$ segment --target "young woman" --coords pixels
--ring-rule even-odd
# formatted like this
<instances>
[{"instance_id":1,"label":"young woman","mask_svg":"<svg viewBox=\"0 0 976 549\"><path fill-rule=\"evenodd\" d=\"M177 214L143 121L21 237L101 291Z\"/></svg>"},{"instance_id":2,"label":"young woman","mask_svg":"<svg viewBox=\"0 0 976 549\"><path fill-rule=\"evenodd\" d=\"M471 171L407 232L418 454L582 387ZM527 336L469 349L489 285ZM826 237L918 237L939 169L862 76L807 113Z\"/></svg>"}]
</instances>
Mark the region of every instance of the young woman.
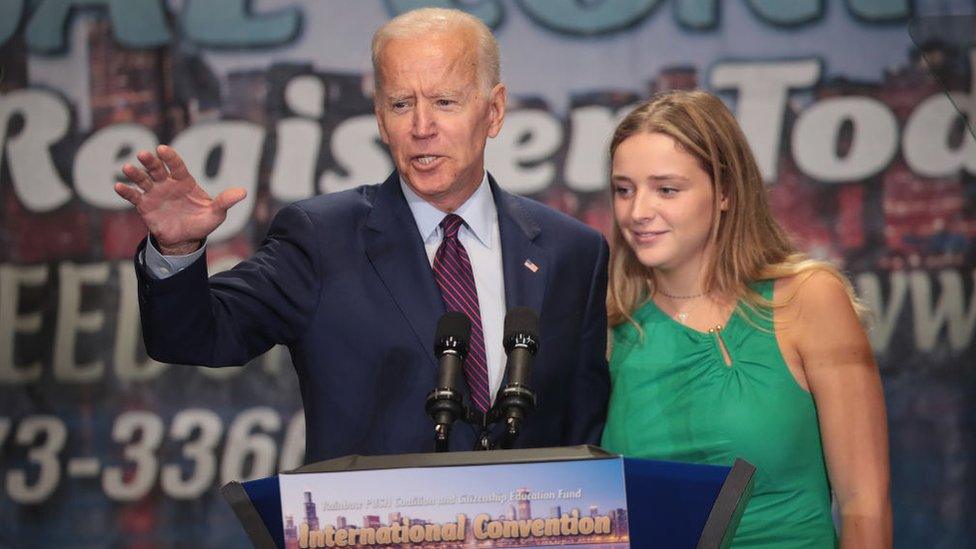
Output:
<instances>
[{"instance_id":1,"label":"young woman","mask_svg":"<svg viewBox=\"0 0 976 549\"><path fill-rule=\"evenodd\" d=\"M603 444L608 450L646 458L729 465L739 456L757 466L754 491L733 542L734 547L834 547L838 540L831 514L831 490L841 515L841 547L891 547L888 449L885 410L879 374L858 315L860 308L846 279L829 264L808 259L792 245L771 215L762 178L745 137L731 113L718 98L700 90L660 94L631 113L618 125L610 145L614 218L608 308L613 334L611 369L613 388Z\"/></svg>"}]
</instances>

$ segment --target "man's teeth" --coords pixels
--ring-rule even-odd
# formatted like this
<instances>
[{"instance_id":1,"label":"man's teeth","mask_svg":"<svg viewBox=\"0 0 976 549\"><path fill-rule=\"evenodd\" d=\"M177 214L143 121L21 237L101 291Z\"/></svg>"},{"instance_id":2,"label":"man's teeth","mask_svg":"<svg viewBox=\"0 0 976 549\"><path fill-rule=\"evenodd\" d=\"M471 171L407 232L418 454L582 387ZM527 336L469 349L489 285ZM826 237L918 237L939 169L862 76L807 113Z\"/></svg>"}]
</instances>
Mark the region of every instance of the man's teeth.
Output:
<instances>
[{"instance_id":1,"label":"man's teeth","mask_svg":"<svg viewBox=\"0 0 976 549\"><path fill-rule=\"evenodd\" d=\"M418 162L422 164L429 164L433 162L436 158L435 156L421 156L417 158Z\"/></svg>"}]
</instances>

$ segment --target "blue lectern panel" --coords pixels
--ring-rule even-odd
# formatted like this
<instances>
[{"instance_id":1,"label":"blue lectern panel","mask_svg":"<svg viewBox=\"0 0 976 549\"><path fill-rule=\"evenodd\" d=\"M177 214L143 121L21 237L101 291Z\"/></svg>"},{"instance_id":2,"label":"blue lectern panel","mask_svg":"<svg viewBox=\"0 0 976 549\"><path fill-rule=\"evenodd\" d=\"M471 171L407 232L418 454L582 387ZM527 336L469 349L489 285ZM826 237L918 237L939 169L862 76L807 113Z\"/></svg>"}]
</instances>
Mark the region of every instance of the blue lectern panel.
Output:
<instances>
[{"instance_id":1,"label":"blue lectern panel","mask_svg":"<svg viewBox=\"0 0 976 549\"><path fill-rule=\"evenodd\" d=\"M631 538L635 547L693 548L697 546L712 507L730 470L726 467L625 458L624 463Z\"/></svg>"},{"instance_id":2,"label":"blue lectern panel","mask_svg":"<svg viewBox=\"0 0 976 549\"><path fill-rule=\"evenodd\" d=\"M625 458L623 462L627 508L616 516L623 528L629 530L632 547L704 548L715 549L727 547L750 496L754 467L739 459L733 467L712 466ZM584 459L606 459L611 456L597 447L577 448L389 456L351 456L302 468L301 473L349 471L413 467L480 465L492 463L533 463ZM285 548L279 481L277 476L240 483L232 482L222 488L222 493L231 505L255 546L262 548Z\"/></svg>"},{"instance_id":3,"label":"blue lectern panel","mask_svg":"<svg viewBox=\"0 0 976 549\"><path fill-rule=\"evenodd\" d=\"M245 491L255 507L269 533L275 541L278 547L284 547L284 533L281 518L279 476L272 476L242 483Z\"/></svg>"}]
</instances>

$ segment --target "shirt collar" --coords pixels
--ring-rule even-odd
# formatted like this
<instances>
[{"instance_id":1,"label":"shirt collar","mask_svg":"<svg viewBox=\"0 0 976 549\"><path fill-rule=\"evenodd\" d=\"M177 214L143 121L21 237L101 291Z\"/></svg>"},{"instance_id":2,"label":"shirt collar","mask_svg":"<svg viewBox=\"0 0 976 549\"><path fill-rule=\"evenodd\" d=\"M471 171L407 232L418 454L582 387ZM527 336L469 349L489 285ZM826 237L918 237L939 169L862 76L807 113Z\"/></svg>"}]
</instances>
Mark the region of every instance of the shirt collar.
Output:
<instances>
[{"instance_id":1,"label":"shirt collar","mask_svg":"<svg viewBox=\"0 0 976 549\"><path fill-rule=\"evenodd\" d=\"M461 217L467 227L486 248L492 248L492 229L497 220L497 213L487 178L486 171L481 182L475 192L460 206L453 212ZM441 234L439 224L447 214L433 206L415 193L400 176L401 188L424 242L428 243L432 240L440 240Z\"/></svg>"}]
</instances>

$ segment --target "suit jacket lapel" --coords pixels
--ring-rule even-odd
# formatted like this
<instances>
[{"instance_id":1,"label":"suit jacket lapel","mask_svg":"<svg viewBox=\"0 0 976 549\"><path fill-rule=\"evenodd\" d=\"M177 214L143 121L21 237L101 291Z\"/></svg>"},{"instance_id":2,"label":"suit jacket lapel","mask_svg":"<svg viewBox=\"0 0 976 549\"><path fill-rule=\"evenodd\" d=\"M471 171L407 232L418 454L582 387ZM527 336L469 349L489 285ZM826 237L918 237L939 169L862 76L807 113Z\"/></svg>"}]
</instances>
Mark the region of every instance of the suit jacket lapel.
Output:
<instances>
[{"instance_id":1,"label":"suit jacket lapel","mask_svg":"<svg viewBox=\"0 0 976 549\"><path fill-rule=\"evenodd\" d=\"M397 173L395 172L375 191L372 210L366 220L365 246L368 258L402 313L409 323L419 343L424 349L432 367L438 367L433 352L433 338L438 320L444 311L444 305L434 279L424 246L412 214L402 193Z\"/></svg>"},{"instance_id":2,"label":"suit jacket lapel","mask_svg":"<svg viewBox=\"0 0 976 549\"><path fill-rule=\"evenodd\" d=\"M498 215L500 239L502 246L502 258L507 311L519 306L528 307L540 315L550 273L551 262L549 253L534 242L541 232L541 228L514 196L500 189L494 179L489 176L490 183ZM492 439L500 442L505 429L504 422L496 422L491 430ZM503 374L502 386L508 383L508 371Z\"/></svg>"},{"instance_id":3,"label":"suit jacket lapel","mask_svg":"<svg viewBox=\"0 0 976 549\"><path fill-rule=\"evenodd\" d=\"M520 306L529 307L540 315L549 276L550 257L548 252L534 242L541 232L540 227L514 196L500 189L494 179L489 177L498 215L500 237L502 246L502 258L507 310Z\"/></svg>"}]
</instances>

